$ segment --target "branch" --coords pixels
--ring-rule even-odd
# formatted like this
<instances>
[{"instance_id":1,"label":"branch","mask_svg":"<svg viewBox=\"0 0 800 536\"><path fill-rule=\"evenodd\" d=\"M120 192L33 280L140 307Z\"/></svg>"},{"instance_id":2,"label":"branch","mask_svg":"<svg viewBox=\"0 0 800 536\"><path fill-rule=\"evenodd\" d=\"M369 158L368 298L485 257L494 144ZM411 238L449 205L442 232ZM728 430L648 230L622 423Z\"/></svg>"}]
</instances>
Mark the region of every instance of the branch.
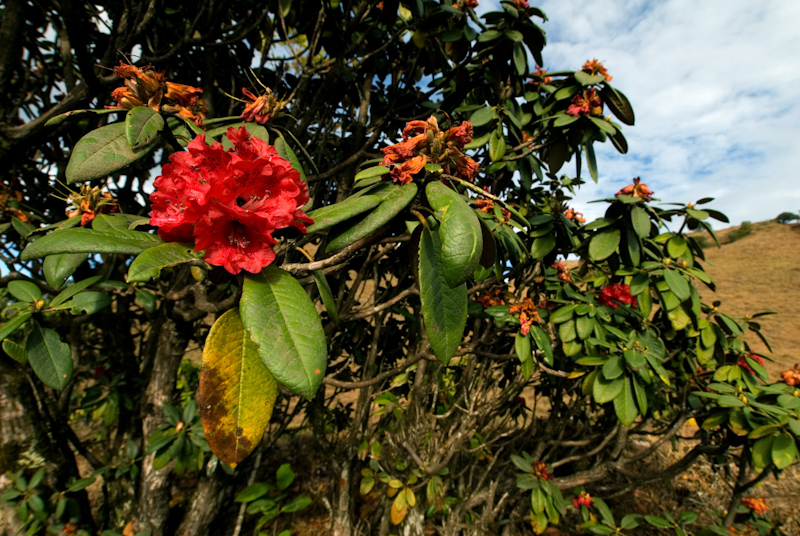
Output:
<instances>
[{"instance_id":1,"label":"branch","mask_svg":"<svg viewBox=\"0 0 800 536\"><path fill-rule=\"evenodd\" d=\"M346 247L339 252L325 259L309 263L283 263L280 268L295 275L304 275L309 272L329 267L346 260L355 255L361 248L371 244L376 241L386 231L386 227L382 227L377 231L362 239Z\"/></svg>"}]
</instances>

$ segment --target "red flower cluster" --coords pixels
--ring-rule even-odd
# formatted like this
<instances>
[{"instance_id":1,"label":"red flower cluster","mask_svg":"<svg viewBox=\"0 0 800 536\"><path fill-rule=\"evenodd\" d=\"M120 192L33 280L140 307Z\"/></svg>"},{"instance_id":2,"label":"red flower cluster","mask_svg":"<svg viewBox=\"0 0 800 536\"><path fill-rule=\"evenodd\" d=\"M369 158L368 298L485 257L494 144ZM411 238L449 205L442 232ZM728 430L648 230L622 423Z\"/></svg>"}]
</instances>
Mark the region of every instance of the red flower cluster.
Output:
<instances>
[{"instance_id":1,"label":"red flower cluster","mask_svg":"<svg viewBox=\"0 0 800 536\"><path fill-rule=\"evenodd\" d=\"M756 374L752 368L748 362L747 362L745 357L742 357L738 360L737 365L749 371L752 374ZM751 353L746 357L749 357L757 362L761 365L763 365L763 358L755 354Z\"/></svg>"},{"instance_id":2,"label":"red flower cluster","mask_svg":"<svg viewBox=\"0 0 800 536\"><path fill-rule=\"evenodd\" d=\"M594 501L590 494L585 491L581 491L578 497L574 499L572 499L572 503L575 508L580 508L581 506L585 506L589 508L593 505Z\"/></svg>"},{"instance_id":3,"label":"red flower cluster","mask_svg":"<svg viewBox=\"0 0 800 536\"><path fill-rule=\"evenodd\" d=\"M478 7L478 0L459 0L458 3L452 5L453 9L458 9L464 11L468 8L474 9Z\"/></svg>"},{"instance_id":4,"label":"red flower cluster","mask_svg":"<svg viewBox=\"0 0 800 536\"><path fill-rule=\"evenodd\" d=\"M781 373L781 380L785 383L790 386L800 386L800 371L797 364L795 364L793 369L786 370Z\"/></svg>"},{"instance_id":5,"label":"red flower cluster","mask_svg":"<svg viewBox=\"0 0 800 536\"><path fill-rule=\"evenodd\" d=\"M482 305L484 309L485 309L491 306L500 305L504 305L505 302L501 294L502 287L496 286L488 292L479 296L474 299Z\"/></svg>"},{"instance_id":6,"label":"red flower cluster","mask_svg":"<svg viewBox=\"0 0 800 536\"><path fill-rule=\"evenodd\" d=\"M278 113L277 112L286 106L287 101L279 100L269 88L265 88L265 94L258 96L255 95L247 89L243 87L242 92L244 96L252 101L246 105L245 109L241 115L241 119L248 122L254 121L260 124L265 124Z\"/></svg>"},{"instance_id":7,"label":"red flower cluster","mask_svg":"<svg viewBox=\"0 0 800 536\"><path fill-rule=\"evenodd\" d=\"M67 201L72 204L65 210L67 217L72 217L80 215L81 219L80 224L85 227L99 214L104 213L114 213L118 212L118 206L116 201L109 192L102 192L101 187L96 186L82 185L79 193L72 193L68 196Z\"/></svg>"},{"instance_id":8,"label":"red flower cluster","mask_svg":"<svg viewBox=\"0 0 800 536\"><path fill-rule=\"evenodd\" d=\"M463 179L471 181L478 168L478 164L462 152L463 147L472 140L473 127L471 122L466 121L443 132L439 128L436 118L432 116L426 121L410 121L403 130L403 142L381 149L384 154L383 165L399 164L391 172L392 181L407 184L411 182L413 176L421 171L426 163L440 164L446 173L451 173L451 168L455 168L455 174Z\"/></svg>"},{"instance_id":9,"label":"red flower cluster","mask_svg":"<svg viewBox=\"0 0 800 536\"><path fill-rule=\"evenodd\" d=\"M565 218L569 220L576 221L584 224L586 220L582 213L570 208L570 209L566 210L564 214Z\"/></svg>"},{"instance_id":10,"label":"red flower cluster","mask_svg":"<svg viewBox=\"0 0 800 536\"><path fill-rule=\"evenodd\" d=\"M611 81L613 78L608 73L605 67L596 59L592 59L594 60L589 60L582 66L582 70L587 72L592 75L601 74L604 76L606 81Z\"/></svg>"},{"instance_id":11,"label":"red flower cluster","mask_svg":"<svg viewBox=\"0 0 800 536\"><path fill-rule=\"evenodd\" d=\"M589 88L580 93L575 95L565 113L572 116L585 116L589 115L598 116L602 116L602 101L594 88Z\"/></svg>"},{"instance_id":12,"label":"red flower cluster","mask_svg":"<svg viewBox=\"0 0 800 536\"><path fill-rule=\"evenodd\" d=\"M535 78L534 80L534 84L542 83L545 84L550 84L552 81L552 77L547 76L547 71L541 67L542 66L537 65L535 71L530 75Z\"/></svg>"},{"instance_id":13,"label":"red flower cluster","mask_svg":"<svg viewBox=\"0 0 800 536\"><path fill-rule=\"evenodd\" d=\"M640 182L640 177L633 178L633 184L626 186L616 193L615 197L621 195L625 195L642 198L642 200L647 202L651 200L654 192L648 188L646 184Z\"/></svg>"},{"instance_id":14,"label":"red flower cluster","mask_svg":"<svg viewBox=\"0 0 800 536\"><path fill-rule=\"evenodd\" d=\"M524 298L522 301L510 306L509 313L513 315L519 314L519 320L521 325L520 332L523 336L528 334L533 323L540 323L541 321L536 305L531 298Z\"/></svg>"},{"instance_id":15,"label":"red flower cluster","mask_svg":"<svg viewBox=\"0 0 800 536\"><path fill-rule=\"evenodd\" d=\"M167 82L163 72L156 72L150 64L140 68L122 63L113 70L118 77L125 79L124 85L112 91L111 96L117 103L116 107L129 109L139 106L146 106L158 112L162 111L176 114L194 122L197 126L203 126L203 118L208 109L200 98L203 89L181 84Z\"/></svg>"},{"instance_id":16,"label":"red flower cluster","mask_svg":"<svg viewBox=\"0 0 800 536\"><path fill-rule=\"evenodd\" d=\"M553 478L553 475L548 472L545 462L539 461L533 462L533 467L535 476L539 477L546 480L549 480Z\"/></svg>"},{"instance_id":17,"label":"red flower cluster","mask_svg":"<svg viewBox=\"0 0 800 536\"><path fill-rule=\"evenodd\" d=\"M159 236L168 241L195 242L195 251L205 250L205 261L213 265L221 266L234 275L243 270L256 274L275 259L273 245L278 242L271 236L275 230L292 226L306 233L305 224L313 221L300 209L309 199L308 188L291 164L279 156L275 148L262 140L252 137L244 127L227 129L227 136L234 148L226 152L218 141L208 147L204 135L199 135L187 147L188 151L173 153L154 184L155 192L149 197L153 203L150 224L158 227Z\"/></svg>"},{"instance_id":18,"label":"red flower cluster","mask_svg":"<svg viewBox=\"0 0 800 536\"><path fill-rule=\"evenodd\" d=\"M607 306L613 309L618 309L618 302L636 307L636 298L630 295L630 288L628 285L620 284L615 284L613 285L607 286L602 289L598 299L602 305Z\"/></svg>"},{"instance_id":19,"label":"red flower cluster","mask_svg":"<svg viewBox=\"0 0 800 536\"><path fill-rule=\"evenodd\" d=\"M763 515L768 509L764 498L742 498L742 504L751 510L754 514L759 515Z\"/></svg>"},{"instance_id":20,"label":"red flower cluster","mask_svg":"<svg viewBox=\"0 0 800 536\"><path fill-rule=\"evenodd\" d=\"M516 5L517 9L528 9L530 6L528 1L526 0L513 0Z\"/></svg>"}]
</instances>

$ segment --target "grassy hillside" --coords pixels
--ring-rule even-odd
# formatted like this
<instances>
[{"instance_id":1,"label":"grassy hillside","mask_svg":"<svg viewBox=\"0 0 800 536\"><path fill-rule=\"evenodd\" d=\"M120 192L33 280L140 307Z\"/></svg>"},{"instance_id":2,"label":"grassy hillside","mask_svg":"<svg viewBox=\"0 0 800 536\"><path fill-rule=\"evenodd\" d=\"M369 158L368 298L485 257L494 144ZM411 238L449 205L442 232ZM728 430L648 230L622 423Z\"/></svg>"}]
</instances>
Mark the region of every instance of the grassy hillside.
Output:
<instances>
[{"instance_id":1,"label":"grassy hillside","mask_svg":"<svg viewBox=\"0 0 800 536\"><path fill-rule=\"evenodd\" d=\"M748 335L747 340L755 351L772 358L774 362L764 362L772 381L777 380L780 371L788 369L800 361L800 224L790 225L769 221L753 224L752 233L732 242L728 239L736 237L739 227L731 227L717 233L723 245L720 249L713 245L705 249L707 260L704 266L718 287L716 295L707 289L701 293L707 301L720 300L722 311L735 316L742 316L763 311L778 311L777 315L764 316L759 319L765 335L771 344L773 352L769 351L756 335ZM714 244L709 236L708 244Z\"/></svg>"}]
</instances>

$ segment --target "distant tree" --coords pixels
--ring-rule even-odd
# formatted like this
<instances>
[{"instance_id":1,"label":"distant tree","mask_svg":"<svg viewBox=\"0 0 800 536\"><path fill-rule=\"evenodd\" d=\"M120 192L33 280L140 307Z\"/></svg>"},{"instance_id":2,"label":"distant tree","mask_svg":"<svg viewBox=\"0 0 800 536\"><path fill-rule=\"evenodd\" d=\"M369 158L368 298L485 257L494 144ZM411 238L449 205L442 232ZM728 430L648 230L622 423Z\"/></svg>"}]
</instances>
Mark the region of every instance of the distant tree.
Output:
<instances>
[{"instance_id":1,"label":"distant tree","mask_svg":"<svg viewBox=\"0 0 800 536\"><path fill-rule=\"evenodd\" d=\"M694 203L662 205L639 178L605 201L605 215L588 223L569 203L586 179L599 180L595 146L608 142L621 154L628 150L622 127L635 124L632 106L597 59L555 72L543 71L544 13L522 0L500 2L500 11L476 15L476 1L240 0L235 2L8 0L0 13L0 108L2 309L0 374L0 462L6 477L2 501L14 508L16 527L30 534L287 534L292 513L314 506L332 534L520 534L564 522L603 535L645 524L685 533L697 514L627 515L602 499L677 476L703 456L734 465L728 511L713 530L725 534L750 487L798 461L800 393L786 383L772 383L743 334L761 331L756 316L734 317L700 298L699 286L714 288L694 231L713 233L709 220L728 221L703 198ZM661 446L678 439L690 418L701 423L685 456L662 470L648 465ZM278 454L277 444L289 446L291 467ZM754 520L767 523L751 501Z\"/></svg>"},{"instance_id":2,"label":"distant tree","mask_svg":"<svg viewBox=\"0 0 800 536\"><path fill-rule=\"evenodd\" d=\"M777 223L787 224L793 221L800 221L800 216L794 213L788 212L781 212L776 219Z\"/></svg>"}]
</instances>

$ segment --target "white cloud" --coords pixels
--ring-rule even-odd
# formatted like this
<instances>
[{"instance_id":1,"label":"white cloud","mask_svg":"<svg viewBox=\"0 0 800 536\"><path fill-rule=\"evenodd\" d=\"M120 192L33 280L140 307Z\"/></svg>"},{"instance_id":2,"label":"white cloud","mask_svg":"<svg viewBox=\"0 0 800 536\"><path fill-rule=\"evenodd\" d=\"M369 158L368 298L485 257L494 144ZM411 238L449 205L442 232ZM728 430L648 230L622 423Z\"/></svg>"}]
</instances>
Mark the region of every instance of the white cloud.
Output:
<instances>
[{"instance_id":1,"label":"white cloud","mask_svg":"<svg viewBox=\"0 0 800 536\"><path fill-rule=\"evenodd\" d=\"M712 206L728 214L733 223L774 218L781 211L800 211L800 187L797 183L800 164L800 109L796 97L800 82L797 55L800 50L800 2L753 3L740 0L671 0L644 2L625 0L587 0L581 3L543 0L539 4L551 20L543 24L549 40L543 56L548 69L579 68L586 59L602 59L614 79L612 83L630 98L636 113L636 126L623 129L631 147L628 154L620 157L609 143L597 148L600 185L586 184L574 204L593 218L601 215L603 204L586 204L590 200L609 196L638 175L665 201L689 202L705 196L717 197Z\"/></svg>"}]
</instances>

